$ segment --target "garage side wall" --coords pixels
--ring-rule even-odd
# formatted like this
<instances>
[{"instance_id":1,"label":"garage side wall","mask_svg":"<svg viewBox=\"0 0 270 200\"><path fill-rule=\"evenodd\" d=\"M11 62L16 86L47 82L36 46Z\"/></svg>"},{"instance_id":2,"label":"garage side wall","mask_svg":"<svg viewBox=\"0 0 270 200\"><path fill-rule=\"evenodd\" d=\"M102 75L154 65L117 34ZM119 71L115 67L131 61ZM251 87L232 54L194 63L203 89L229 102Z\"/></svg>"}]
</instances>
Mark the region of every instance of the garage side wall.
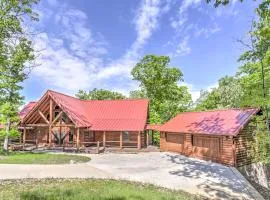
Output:
<instances>
[{"instance_id":1,"label":"garage side wall","mask_svg":"<svg viewBox=\"0 0 270 200\"><path fill-rule=\"evenodd\" d=\"M255 134L256 126L255 126L250 123L233 139L235 139L236 157L236 166L238 167L246 165L252 164L255 159L255 145L254 147L255 141Z\"/></svg>"},{"instance_id":2,"label":"garage side wall","mask_svg":"<svg viewBox=\"0 0 270 200\"><path fill-rule=\"evenodd\" d=\"M197 135L190 134L178 133L162 132L160 136L160 151L166 151L175 152L191 157L199 158L205 160L212 160L212 161L228 165L234 165L234 160L235 160L234 156L233 139L232 137L220 136L208 136L196 134ZM182 142L182 138L184 139Z\"/></svg>"}]
</instances>

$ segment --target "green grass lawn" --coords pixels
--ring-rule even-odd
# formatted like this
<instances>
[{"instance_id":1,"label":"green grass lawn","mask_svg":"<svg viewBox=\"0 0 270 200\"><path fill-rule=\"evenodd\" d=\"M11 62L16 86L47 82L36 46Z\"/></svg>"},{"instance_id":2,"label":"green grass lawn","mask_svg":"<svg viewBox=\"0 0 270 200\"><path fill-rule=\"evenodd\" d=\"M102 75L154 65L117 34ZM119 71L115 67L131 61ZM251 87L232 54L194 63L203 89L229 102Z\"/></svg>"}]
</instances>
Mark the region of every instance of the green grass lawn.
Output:
<instances>
[{"instance_id":1,"label":"green grass lawn","mask_svg":"<svg viewBox=\"0 0 270 200\"><path fill-rule=\"evenodd\" d=\"M66 164L70 163L71 159L74 163L80 163L87 162L91 159L89 157L76 155L58 154L38 153L24 153L14 152L7 155L0 155L0 164Z\"/></svg>"},{"instance_id":2,"label":"green grass lawn","mask_svg":"<svg viewBox=\"0 0 270 200\"><path fill-rule=\"evenodd\" d=\"M42 179L44 180L29 179L31 180L5 181L0 186L0 199L7 200L13 200L17 199L24 200L85 200L186 200L197 199L196 197L187 193L180 191L173 191L155 187L151 185L145 185L125 181L105 180L81 179Z\"/></svg>"}]
</instances>

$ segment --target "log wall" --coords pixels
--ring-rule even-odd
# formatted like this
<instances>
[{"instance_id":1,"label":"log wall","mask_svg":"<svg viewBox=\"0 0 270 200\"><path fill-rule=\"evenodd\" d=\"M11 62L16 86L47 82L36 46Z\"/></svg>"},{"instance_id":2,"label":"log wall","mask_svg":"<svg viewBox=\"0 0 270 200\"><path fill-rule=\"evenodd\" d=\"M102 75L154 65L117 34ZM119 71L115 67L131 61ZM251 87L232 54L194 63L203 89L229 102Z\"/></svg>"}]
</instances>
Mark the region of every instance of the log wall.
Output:
<instances>
[{"instance_id":1,"label":"log wall","mask_svg":"<svg viewBox=\"0 0 270 200\"><path fill-rule=\"evenodd\" d=\"M235 137L234 141L235 141L236 165L237 167L247 165L249 165L254 162L255 156L255 145L254 147L255 139L255 132L256 126L249 124Z\"/></svg>"},{"instance_id":2,"label":"log wall","mask_svg":"<svg viewBox=\"0 0 270 200\"><path fill-rule=\"evenodd\" d=\"M233 137L224 136L211 136L199 134L194 134L174 133L170 133L162 132L160 138L160 147L161 151L167 151L176 152L190 157L201 158L199 159L209 160L228 165L234 165ZM181 134L184 138L184 144L180 144L180 143L176 141L175 142L166 139L166 134L167 136L170 134ZM195 143L194 139L196 139L198 144L193 144Z\"/></svg>"}]
</instances>

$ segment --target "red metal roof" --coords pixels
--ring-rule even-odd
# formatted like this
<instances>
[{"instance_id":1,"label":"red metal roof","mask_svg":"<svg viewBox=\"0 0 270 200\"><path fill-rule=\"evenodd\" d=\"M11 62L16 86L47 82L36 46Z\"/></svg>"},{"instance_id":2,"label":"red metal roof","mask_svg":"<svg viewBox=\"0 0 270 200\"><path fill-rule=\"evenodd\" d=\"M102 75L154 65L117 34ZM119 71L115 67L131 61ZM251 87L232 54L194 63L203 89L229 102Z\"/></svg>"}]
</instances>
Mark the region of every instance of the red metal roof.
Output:
<instances>
[{"instance_id":1,"label":"red metal roof","mask_svg":"<svg viewBox=\"0 0 270 200\"><path fill-rule=\"evenodd\" d=\"M237 135L242 128L247 124L251 117L257 113L260 110L256 108L250 108L248 109L235 109L219 110L200 112L190 112L182 113L178 115L163 125L159 130L161 131L168 132L191 133L205 134L214 135L227 135L232 136Z\"/></svg>"},{"instance_id":2,"label":"red metal roof","mask_svg":"<svg viewBox=\"0 0 270 200\"><path fill-rule=\"evenodd\" d=\"M141 131L145 130L147 120L148 106L148 99L135 99L113 100L83 100L50 90L46 93L51 96L58 106L62 108L63 110L78 127L87 127L91 130L110 131Z\"/></svg>"},{"instance_id":3,"label":"red metal roof","mask_svg":"<svg viewBox=\"0 0 270 200\"><path fill-rule=\"evenodd\" d=\"M25 105L21 111L19 113L20 118L22 119L25 115L29 113L32 108L36 105L36 102L29 102L29 103Z\"/></svg>"}]
</instances>

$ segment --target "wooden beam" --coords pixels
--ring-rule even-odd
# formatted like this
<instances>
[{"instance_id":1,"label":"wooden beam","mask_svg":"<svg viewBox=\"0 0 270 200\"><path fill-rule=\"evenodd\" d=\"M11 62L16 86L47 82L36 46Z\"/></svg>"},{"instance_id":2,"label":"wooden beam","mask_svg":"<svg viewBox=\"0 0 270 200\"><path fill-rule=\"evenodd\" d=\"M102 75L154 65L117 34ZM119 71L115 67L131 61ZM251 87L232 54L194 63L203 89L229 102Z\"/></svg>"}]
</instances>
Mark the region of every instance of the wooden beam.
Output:
<instances>
[{"instance_id":1,"label":"wooden beam","mask_svg":"<svg viewBox=\"0 0 270 200\"><path fill-rule=\"evenodd\" d=\"M63 124L59 125L52 125L55 127L75 127L75 125L73 124Z\"/></svg>"},{"instance_id":2,"label":"wooden beam","mask_svg":"<svg viewBox=\"0 0 270 200\"><path fill-rule=\"evenodd\" d=\"M18 127L19 130L23 130L25 127L25 129L29 129L30 130L35 128L31 127L27 127L27 125L24 126L26 127L19 126L21 127Z\"/></svg>"},{"instance_id":3,"label":"wooden beam","mask_svg":"<svg viewBox=\"0 0 270 200\"><path fill-rule=\"evenodd\" d=\"M63 116L62 115L63 111L59 112L58 114L52 122L52 126L59 118L59 117ZM61 120L62 120L63 119L61 119Z\"/></svg>"},{"instance_id":4,"label":"wooden beam","mask_svg":"<svg viewBox=\"0 0 270 200\"><path fill-rule=\"evenodd\" d=\"M79 149L80 141L80 130L78 127L77 130L76 141L77 149Z\"/></svg>"},{"instance_id":5,"label":"wooden beam","mask_svg":"<svg viewBox=\"0 0 270 200\"><path fill-rule=\"evenodd\" d=\"M26 125L26 129L31 129L31 127L48 127L51 125L47 124L26 124L25 127ZM75 127L75 125L73 124L62 124L60 125L52 125L55 127L61 127L59 126L64 127Z\"/></svg>"},{"instance_id":6,"label":"wooden beam","mask_svg":"<svg viewBox=\"0 0 270 200\"><path fill-rule=\"evenodd\" d=\"M152 145L154 145L154 130L151 130L152 141Z\"/></svg>"},{"instance_id":7,"label":"wooden beam","mask_svg":"<svg viewBox=\"0 0 270 200\"><path fill-rule=\"evenodd\" d=\"M147 148L149 145L149 131L146 132L147 142Z\"/></svg>"},{"instance_id":8,"label":"wooden beam","mask_svg":"<svg viewBox=\"0 0 270 200\"><path fill-rule=\"evenodd\" d=\"M59 113L58 113L57 117L60 116L60 121L59 119L60 126L59 131L60 137L59 135L60 140L59 138L59 144L61 144L62 130L62 125L61 127L62 121L62 111ZM54 121L55 121L55 120L54 119Z\"/></svg>"},{"instance_id":9,"label":"wooden beam","mask_svg":"<svg viewBox=\"0 0 270 200\"><path fill-rule=\"evenodd\" d=\"M48 125L49 123L49 122L42 112L39 110L38 111L39 114Z\"/></svg>"},{"instance_id":10,"label":"wooden beam","mask_svg":"<svg viewBox=\"0 0 270 200\"><path fill-rule=\"evenodd\" d=\"M123 145L123 132L121 130L120 135L120 149L122 149Z\"/></svg>"},{"instance_id":11,"label":"wooden beam","mask_svg":"<svg viewBox=\"0 0 270 200\"><path fill-rule=\"evenodd\" d=\"M33 113L39 108L37 107L35 108L33 109L35 110L31 110L27 115L27 117L26 115L22 121L22 123L25 123L27 120L29 122L28 118L30 118L30 120L33 116L32 114L32 116L28 114ZM42 100L38 103L41 105L46 99L47 101L47 96L43 96L41 99Z\"/></svg>"},{"instance_id":12,"label":"wooden beam","mask_svg":"<svg viewBox=\"0 0 270 200\"><path fill-rule=\"evenodd\" d=\"M141 134L139 130L137 137L137 148L140 149L141 149Z\"/></svg>"},{"instance_id":13,"label":"wooden beam","mask_svg":"<svg viewBox=\"0 0 270 200\"><path fill-rule=\"evenodd\" d=\"M50 104L49 111L49 125L50 123L49 130L49 146L51 146L51 142L52 136L51 131L52 133L52 127L51 126L53 119L53 102L51 98L50 97L49 106Z\"/></svg>"},{"instance_id":14,"label":"wooden beam","mask_svg":"<svg viewBox=\"0 0 270 200\"><path fill-rule=\"evenodd\" d=\"M23 135L23 150L25 146L26 134L27 130L28 129L24 128Z\"/></svg>"},{"instance_id":15,"label":"wooden beam","mask_svg":"<svg viewBox=\"0 0 270 200\"><path fill-rule=\"evenodd\" d=\"M24 126L29 127L49 127L49 124L27 124ZM27 129L27 128L26 127L26 129Z\"/></svg>"},{"instance_id":16,"label":"wooden beam","mask_svg":"<svg viewBox=\"0 0 270 200\"><path fill-rule=\"evenodd\" d=\"M103 146L105 149L106 145L106 132L104 130L103 135Z\"/></svg>"}]
</instances>

